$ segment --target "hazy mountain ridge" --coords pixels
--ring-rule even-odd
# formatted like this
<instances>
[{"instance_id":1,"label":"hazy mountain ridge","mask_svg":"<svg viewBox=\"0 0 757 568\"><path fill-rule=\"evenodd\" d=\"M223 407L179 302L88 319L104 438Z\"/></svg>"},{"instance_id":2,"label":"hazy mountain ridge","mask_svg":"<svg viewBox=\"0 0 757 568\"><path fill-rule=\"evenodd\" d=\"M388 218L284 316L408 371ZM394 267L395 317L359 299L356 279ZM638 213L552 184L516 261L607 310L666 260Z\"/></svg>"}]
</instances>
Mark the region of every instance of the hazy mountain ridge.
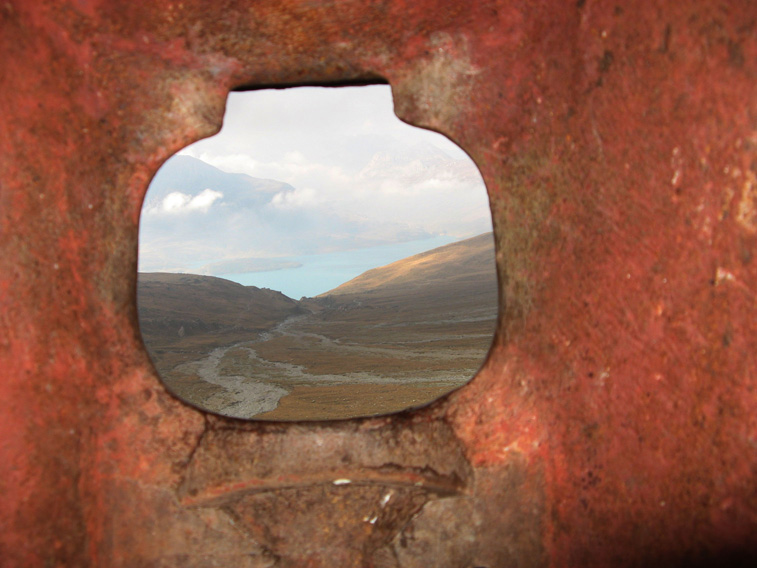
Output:
<instances>
[{"instance_id":1,"label":"hazy mountain ridge","mask_svg":"<svg viewBox=\"0 0 757 568\"><path fill-rule=\"evenodd\" d=\"M361 179L380 178L400 179L408 183L416 183L425 179L436 179L440 178L461 180L469 180L480 176L474 164L468 161L451 158L448 154L431 144L424 142L418 142L414 144L396 144L392 151L377 151L360 171L358 175Z\"/></svg>"},{"instance_id":2,"label":"hazy mountain ridge","mask_svg":"<svg viewBox=\"0 0 757 568\"><path fill-rule=\"evenodd\" d=\"M260 205L267 202L279 191L294 191L293 187L287 183L272 179L258 178L242 173L228 173L195 158L185 155L175 155L165 162L151 182L145 205L148 209L155 206L172 192L180 192L194 195L206 189L222 191L227 199L242 204Z\"/></svg>"},{"instance_id":3,"label":"hazy mountain ridge","mask_svg":"<svg viewBox=\"0 0 757 568\"><path fill-rule=\"evenodd\" d=\"M484 223L467 195L481 186L479 173L469 161L451 158L431 144L402 144L389 150L378 148L358 170L351 173L334 168L312 171L312 185L294 186L284 182L240 173L229 173L189 155L176 155L165 162L153 179L145 199L140 227L140 270L144 272L196 272L215 275L239 273L244 266L252 266L255 272L271 265L276 269L292 267L290 258L331 252L352 250L422 239L438 233L441 225L452 231L468 231ZM429 209L417 205L429 191L442 197ZM447 211L456 200L462 201L452 215ZM360 205L369 195L373 197L369 208Z\"/></svg>"}]
</instances>

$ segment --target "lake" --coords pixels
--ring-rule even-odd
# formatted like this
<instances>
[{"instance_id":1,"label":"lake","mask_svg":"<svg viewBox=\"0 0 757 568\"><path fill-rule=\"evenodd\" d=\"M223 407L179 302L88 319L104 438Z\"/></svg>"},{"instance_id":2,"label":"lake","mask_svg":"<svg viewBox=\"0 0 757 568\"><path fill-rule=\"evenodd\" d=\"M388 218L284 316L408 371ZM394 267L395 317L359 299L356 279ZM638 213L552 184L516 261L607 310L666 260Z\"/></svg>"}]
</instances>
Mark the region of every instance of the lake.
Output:
<instances>
[{"instance_id":1,"label":"lake","mask_svg":"<svg viewBox=\"0 0 757 568\"><path fill-rule=\"evenodd\" d=\"M330 290L370 269L389 264L407 257L458 241L458 237L448 236L437 236L425 239L361 249L313 255L287 257L279 259L300 263L301 267L261 272L221 274L220 277L246 285L277 290L292 298L313 297Z\"/></svg>"}]
</instances>

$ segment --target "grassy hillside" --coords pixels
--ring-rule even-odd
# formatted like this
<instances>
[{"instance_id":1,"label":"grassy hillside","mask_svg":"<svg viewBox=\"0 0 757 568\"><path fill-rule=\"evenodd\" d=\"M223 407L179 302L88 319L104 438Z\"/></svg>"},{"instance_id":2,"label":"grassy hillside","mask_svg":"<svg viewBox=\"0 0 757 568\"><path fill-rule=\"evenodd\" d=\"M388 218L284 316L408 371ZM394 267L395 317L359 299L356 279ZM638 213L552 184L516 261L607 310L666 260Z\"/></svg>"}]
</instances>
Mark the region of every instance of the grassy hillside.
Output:
<instances>
[{"instance_id":1,"label":"grassy hillside","mask_svg":"<svg viewBox=\"0 0 757 568\"><path fill-rule=\"evenodd\" d=\"M463 384L473 376L482 362L490 345L497 315L497 288L492 237L490 233L429 251L367 272L323 295L302 302L314 313L295 322L283 333L255 346L258 357L268 361L300 366L314 379L297 386L289 396L283 398L277 409L259 417L272 419L319 418L340 418L393 411L424 404ZM345 375L349 379L339 384L334 376Z\"/></svg>"},{"instance_id":2,"label":"grassy hillside","mask_svg":"<svg viewBox=\"0 0 757 568\"><path fill-rule=\"evenodd\" d=\"M159 273L141 273L138 277L138 302L139 322L143 338L160 371L168 370L178 363L207 352L214 347L253 338L290 316L299 313L301 309L297 302L276 291L241 285L221 278L187 274Z\"/></svg>"},{"instance_id":3,"label":"grassy hillside","mask_svg":"<svg viewBox=\"0 0 757 568\"><path fill-rule=\"evenodd\" d=\"M412 256L382 267L370 270L330 291L318 297L371 294L396 295L430 287L456 289L461 286L491 286L495 273L493 269L494 257L493 235L488 233L460 241Z\"/></svg>"},{"instance_id":4,"label":"grassy hillside","mask_svg":"<svg viewBox=\"0 0 757 568\"><path fill-rule=\"evenodd\" d=\"M438 334L472 333L493 324L497 309L497 285L492 233L488 233L425 252L367 272L344 284L306 303L311 310L318 312L318 319L323 322L331 322L334 329L341 327L340 337L370 341L370 336L380 329L391 325L396 341L407 335L409 340L418 339L418 333L428 340Z\"/></svg>"},{"instance_id":5,"label":"grassy hillside","mask_svg":"<svg viewBox=\"0 0 757 568\"><path fill-rule=\"evenodd\" d=\"M141 274L139 278L139 310L143 336L157 366L170 388L185 399L209 410L233 416L280 420L345 418L390 412L426 403L465 383L477 371L489 347L497 313L497 290L492 233L441 247L367 272L321 296L297 302L277 292L242 286L219 278L177 274ZM255 405L241 399L251 396L258 398Z\"/></svg>"}]
</instances>

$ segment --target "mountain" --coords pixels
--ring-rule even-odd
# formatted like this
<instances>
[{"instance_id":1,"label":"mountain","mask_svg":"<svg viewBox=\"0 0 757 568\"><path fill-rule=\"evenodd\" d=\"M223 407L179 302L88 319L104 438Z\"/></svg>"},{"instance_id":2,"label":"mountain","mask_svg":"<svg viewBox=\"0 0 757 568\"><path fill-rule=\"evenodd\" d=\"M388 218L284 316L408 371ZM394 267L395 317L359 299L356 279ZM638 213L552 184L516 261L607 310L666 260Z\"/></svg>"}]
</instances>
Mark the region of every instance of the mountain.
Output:
<instances>
[{"instance_id":1,"label":"mountain","mask_svg":"<svg viewBox=\"0 0 757 568\"><path fill-rule=\"evenodd\" d=\"M228 173L190 156L176 155L165 162L151 182L143 205L140 226L140 270L144 272L191 272L193 268L205 265L202 272L217 274L216 265L234 267L276 262L273 257L286 255L292 251L284 238L278 238L287 224L295 221L283 219L271 205L276 196L287 195L296 191L291 185L276 180L257 178L245 174Z\"/></svg>"},{"instance_id":2,"label":"mountain","mask_svg":"<svg viewBox=\"0 0 757 568\"><path fill-rule=\"evenodd\" d=\"M476 322L468 326L469 331L480 325L489 326L497 315L497 283L492 232L481 235L415 255L382 267L370 270L332 290L304 304L311 309L328 308L318 316L323 319L336 318L351 322L353 329L345 330L345 334L370 340L363 331L372 325L382 327L397 326L398 338L413 324L413 333L422 333L419 323L444 319L450 326L427 326L429 333L453 334L463 327L463 321Z\"/></svg>"},{"instance_id":3,"label":"mountain","mask_svg":"<svg viewBox=\"0 0 757 568\"><path fill-rule=\"evenodd\" d=\"M475 184L480 183L480 174L471 160L454 159L442 150L430 143L421 141L410 144L396 141L391 150L381 150L374 153L371 158L358 174L358 179L365 180L372 179L400 181L405 187L424 183L430 180L442 180L453 181L458 184Z\"/></svg>"},{"instance_id":4,"label":"mountain","mask_svg":"<svg viewBox=\"0 0 757 568\"><path fill-rule=\"evenodd\" d=\"M253 338L290 316L301 313L302 309L296 301L276 291L241 285L221 278L188 274L158 273L139 273L138 278L137 299L139 320L142 336L160 370L168 370L171 366L209 352L214 347Z\"/></svg>"},{"instance_id":5,"label":"mountain","mask_svg":"<svg viewBox=\"0 0 757 568\"><path fill-rule=\"evenodd\" d=\"M413 290L427 290L432 287L445 287L459 291L461 286L487 286L496 288L496 278L492 267L494 259L494 246L492 233L487 233L460 241L412 256L382 267L370 270L330 291L318 297L373 294L394 295Z\"/></svg>"},{"instance_id":6,"label":"mountain","mask_svg":"<svg viewBox=\"0 0 757 568\"><path fill-rule=\"evenodd\" d=\"M253 177L246 174L225 172L198 159L185 155L175 155L166 161L151 181L144 208L148 210L158 206L171 192L179 192L194 196L209 188L223 193L226 200L233 201L238 206L260 206L268 202L278 192L295 190L292 186L280 181Z\"/></svg>"},{"instance_id":7,"label":"mountain","mask_svg":"<svg viewBox=\"0 0 757 568\"><path fill-rule=\"evenodd\" d=\"M145 343L167 385L182 398L208 410L243 418L256 417L275 420L332 419L386 413L426 403L465 383L477 370L489 348L497 314L497 287L492 234L488 233L413 256L367 272L321 296L295 301L275 291L242 286L219 278L181 274L140 274L138 290L139 317Z\"/></svg>"},{"instance_id":8,"label":"mountain","mask_svg":"<svg viewBox=\"0 0 757 568\"><path fill-rule=\"evenodd\" d=\"M140 273L138 279L138 299L140 323L144 332L161 334L185 328L184 334L190 335L201 333L237 330L257 332L262 331L298 311L298 303L279 292L250 286L246 286L217 277L186 274L160 273Z\"/></svg>"},{"instance_id":9,"label":"mountain","mask_svg":"<svg viewBox=\"0 0 757 568\"><path fill-rule=\"evenodd\" d=\"M493 235L489 233L442 247L369 271L321 296L300 302L313 313L292 322L271 339L254 345L257 356L271 363L291 365L307 375L274 410L257 417L275 420L344 418L384 413L422 405L464 384L474 375L484 359L491 343L498 310Z\"/></svg>"}]
</instances>

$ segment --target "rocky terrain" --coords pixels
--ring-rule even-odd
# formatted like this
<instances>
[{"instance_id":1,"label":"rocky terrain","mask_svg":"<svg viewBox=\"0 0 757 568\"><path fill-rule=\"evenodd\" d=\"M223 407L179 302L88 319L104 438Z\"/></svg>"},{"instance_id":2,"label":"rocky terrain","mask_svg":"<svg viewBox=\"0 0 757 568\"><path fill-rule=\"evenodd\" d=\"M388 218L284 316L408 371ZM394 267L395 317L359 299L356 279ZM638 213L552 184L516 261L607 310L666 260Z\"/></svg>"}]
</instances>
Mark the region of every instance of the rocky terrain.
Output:
<instances>
[{"instance_id":1,"label":"rocky terrain","mask_svg":"<svg viewBox=\"0 0 757 568\"><path fill-rule=\"evenodd\" d=\"M469 381L483 360L490 343L497 312L493 242L490 232L371 270L321 296L295 301L277 292L237 284L219 278L181 274L140 274L138 291L140 323L146 345L167 386L183 399L202 408L229 416L281 420L330 419L386 413L427 403Z\"/></svg>"}]
</instances>

